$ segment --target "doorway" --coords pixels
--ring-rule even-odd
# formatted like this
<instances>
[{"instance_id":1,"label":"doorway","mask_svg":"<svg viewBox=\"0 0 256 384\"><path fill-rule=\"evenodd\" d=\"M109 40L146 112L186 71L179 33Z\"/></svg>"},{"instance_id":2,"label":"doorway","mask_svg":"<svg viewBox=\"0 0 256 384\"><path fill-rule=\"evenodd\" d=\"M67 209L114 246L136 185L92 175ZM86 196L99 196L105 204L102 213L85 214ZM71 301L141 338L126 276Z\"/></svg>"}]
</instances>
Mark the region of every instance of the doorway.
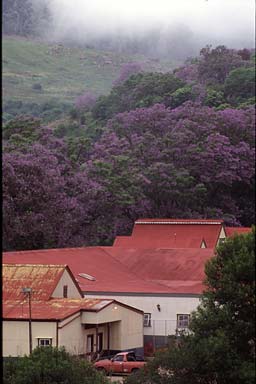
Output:
<instances>
[{"instance_id":1,"label":"doorway","mask_svg":"<svg viewBox=\"0 0 256 384\"><path fill-rule=\"evenodd\" d=\"M88 335L87 336L87 344L86 349L87 353L92 353L94 349L94 335L92 334Z\"/></svg>"},{"instance_id":2,"label":"doorway","mask_svg":"<svg viewBox=\"0 0 256 384\"><path fill-rule=\"evenodd\" d=\"M98 344L97 342L98 348L98 352L100 353L103 349L103 333L101 332L102 333L98 333Z\"/></svg>"}]
</instances>

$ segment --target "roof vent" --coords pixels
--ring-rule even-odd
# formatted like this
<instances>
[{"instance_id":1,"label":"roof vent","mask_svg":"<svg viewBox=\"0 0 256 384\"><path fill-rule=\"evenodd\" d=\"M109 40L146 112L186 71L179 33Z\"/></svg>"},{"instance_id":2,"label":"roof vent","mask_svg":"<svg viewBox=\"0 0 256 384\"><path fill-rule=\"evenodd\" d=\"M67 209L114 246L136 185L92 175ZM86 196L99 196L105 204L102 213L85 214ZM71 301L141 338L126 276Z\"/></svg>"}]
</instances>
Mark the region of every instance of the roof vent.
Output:
<instances>
[{"instance_id":1,"label":"roof vent","mask_svg":"<svg viewBox=\"0 0 256 384\"><path fill-rule=\"evenodd\" d=\"M84 273L80 273L77 275L91 281L95 281L96 279L96 278L88 274Z\"/></svg>"}]
</instances>

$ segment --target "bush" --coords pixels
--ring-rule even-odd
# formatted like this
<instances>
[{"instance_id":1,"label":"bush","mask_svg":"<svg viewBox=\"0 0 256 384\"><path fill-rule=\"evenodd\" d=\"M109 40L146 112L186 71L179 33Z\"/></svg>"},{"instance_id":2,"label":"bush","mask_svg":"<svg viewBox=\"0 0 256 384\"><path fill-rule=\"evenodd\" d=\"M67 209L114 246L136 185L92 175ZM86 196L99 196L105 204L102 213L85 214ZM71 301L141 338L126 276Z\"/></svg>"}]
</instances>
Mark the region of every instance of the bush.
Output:
<instances>
[{"instance_id":1,"label":"bush","mask_svg":"<svg viewBox=\"0 0 256 384\"><path fill-rule=\"evenodd\" d=\"M224 87L224 92L226 97L231 100L235 102L237 100L243 100L251 98L255 95L255 68L239 68L230 72L225 82Z\"/></svg>"},{"instance_id":2,"label":"bush","mask_svg":"<svg viewBox=\"0 0 256 384\"><path fill-rule=\"evenodd\" d=\"M70 355L64 348L39 347L34 350L30 356L6 359L3 364L3 383L6 384L93 384L107 384L107 380L98 372L94 368L91 363L78 357Z\"/></svg>"},{"instance_id":3,"label":"bush","mask_svg":"<svg viewBox=\"0 0 256 384\"><path fill-rule=\"evenodd\" d=\"M206 99L205 97L204 104L207 106L214 107L218 107L221 105L223 105L224 101L225 101L223 92L214 90L212 89L208 89L207 92Z\"/></svg>"},{"instance_id":4,"label":"bush","mask_svg":"<svg viewBox=\"0 0 256 384\"><path fill-rule=\"evenodd\" d=\"M171 95L171 101L170 106L173 108L175 108L179 106L185 102L189 100L193 100L195 99L195 95L193 94L192 87L187 85L183 87L178 89L174 92Z\"/></svg>"}]
</instances>

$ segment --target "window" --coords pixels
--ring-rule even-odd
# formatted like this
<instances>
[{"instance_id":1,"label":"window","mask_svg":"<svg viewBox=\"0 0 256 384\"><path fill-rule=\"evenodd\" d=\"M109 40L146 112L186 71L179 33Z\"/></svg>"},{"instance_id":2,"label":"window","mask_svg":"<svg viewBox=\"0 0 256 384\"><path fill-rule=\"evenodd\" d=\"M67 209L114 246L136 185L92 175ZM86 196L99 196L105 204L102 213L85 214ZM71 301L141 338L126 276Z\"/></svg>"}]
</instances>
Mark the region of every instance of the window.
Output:
<instances>
[{"instance_id":1,"label":"window","mask_svg":"<svg viewBox=\"0 0 256 384\"><path fill-rule=\"evenodd\" d=\"M129 354L127 356L127 361L136 361L135 357L133 355Z\"/></svg>"},{"instance_id":2,"label":"window","mask_svg":"<svg viewBox=\"0 0 256 384\"><path fill-rule=\"evenodd\" d=\"M115 357L114 357L113 361L118 361L122 362L124 357L122 356L124 355L119 355Z\"/></svg>"},{"instance_id":3,"label":"window","mask_svg":"<svg viewBox=\"0 0 256 384\"><path fill-rule=\"evenodd\" d=\"M151 325L151 313L144 313L144 327L150 327Z\"/></svg>"},{"instance_id":4,"label":"window","mask_svg":"<svg viewBox=\"0 0 256 384\"><path fill-rule=\"evenodd\" d=\"M63 287L63 298L67 298L68 296L68 287L69 286L65 285Z\"/></svg>"},{"instance_id":5,"label":"window","mask_svg":"<svg viewBox=\"0 0 256 384\"><path fill-rule=\"evenodd\" d=\"M188 314L178 314L177 317L177 327L178 329L183 328L181 329L188 328L189 324L190 315Z\"/></svg>"},{"instance_id":6,"label":"window","mask_svg":"<svg viewBox=\"0 0 256 384\"><path fill-rule=\"evenodd\" d=\"M52 338L38 338L38 346L41 346L39 347L44 346L42 347L47 346L51 346L52 344Z\"/></svg>"}]
</instances>

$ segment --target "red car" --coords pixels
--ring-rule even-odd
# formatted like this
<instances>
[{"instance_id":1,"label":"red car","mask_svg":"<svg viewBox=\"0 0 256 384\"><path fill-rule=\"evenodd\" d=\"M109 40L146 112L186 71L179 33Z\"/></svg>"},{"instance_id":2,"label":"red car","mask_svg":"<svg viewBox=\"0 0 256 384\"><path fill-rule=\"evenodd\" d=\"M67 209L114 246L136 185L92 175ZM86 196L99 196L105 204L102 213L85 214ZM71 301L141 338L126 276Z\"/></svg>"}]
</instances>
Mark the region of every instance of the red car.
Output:
<instances>
[{"instance_id":1,"label":"red car","mask_svg":"<svg viewBox=\"0 0 256 384\"><path fill-rule=\"evenodd\" d=\"M99 370L107 374L109 373L116 374L127 374L135 372L140 369L141 369L145 366L146 362L141 359L138 361L135 356L134 352L123 352L116 354L111 360L107 359L101 360L94 363L94 367L98 370Z\"/></svg>"}]
</instances>

